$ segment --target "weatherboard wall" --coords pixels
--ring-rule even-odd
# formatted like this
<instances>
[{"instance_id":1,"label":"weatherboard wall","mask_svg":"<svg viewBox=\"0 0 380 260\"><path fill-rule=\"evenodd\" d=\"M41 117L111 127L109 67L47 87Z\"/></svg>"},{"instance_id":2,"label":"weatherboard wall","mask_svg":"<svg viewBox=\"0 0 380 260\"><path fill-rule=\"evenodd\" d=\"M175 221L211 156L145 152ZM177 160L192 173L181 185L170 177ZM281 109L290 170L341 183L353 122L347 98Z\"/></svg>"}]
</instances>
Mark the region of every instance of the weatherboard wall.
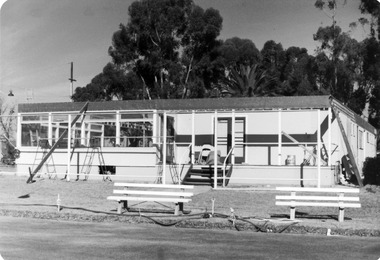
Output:
<instances>
[{"instance_id":1,"label":"weatherboard wall","mask_svg":"<svg viewBox=\"0 0 380 260\"><path fill-rule=\"evenodd\" d=\"M160 164L160 154L159 143L163 136L163 115L166 114L173 122L174 132L170 144L173 148L176 163L190 163L189 145L193 143L192 136L194 131L194 141L197 151L205 144L215 145L215 114L219 119L228 121L225 125L232 124L233 118L240 120L238 127L242 127L244 132L240 137L240 149L235 155L234 162L236 166L234 170L232 183L257 183L267 178L273 178L282 183L284 179L292 180L300 177L301 169L300 165L305 159L309 160L309 166L305 168L303 173L309 180L315 179L318 163L305 150L281 133L282 131L294 138L301 144L310 149L318 145L318 131L320 131L321 140L330 155L328 167L322 167L322 182L327 185L334 183L334 171L332 167L341 161L342 156L347 153L338 125L331 111L330 102L330 97L325 96L311 97L251 98L242 98L202 100L175 100L125 101L90 103L89 111L106 111L118 113L125 111L149 111L153 113L154 145L150 147L104 147L103 152L106 165L116 166L116 176L140 176L135 179L154 181L162 171ZM341 104L336 103L341 112L340 116L358 164L361 167L366 157L372 157L376 155L376 148L375 130L351 111ZM57 104L20 104L19 109L20 115L28 113L61 113L78 111L83 104L67 103ZM27 173L29 167L33 168L36 155L37 147L24 147L18 144L21 151L21 157L17 161L18 168L22 172ZM64 173L67 169L67 149L61 148L54 153L55 164L59 167L59 172ZM75 174L83 163L87 148L79 148L76 152L71 163L70 172ZM229 150L219 144L218 138L218 150L222 150L222 160ZM226 130L225 140L232 139L235 134ZM167 167L166 179L171 180L171 172ZM98 167L92 167L91 174L98 174ZM288 165L288 155L295 160ZM318 113L321 119L318 124ZM99 164L95 160L94 165Z\"/></svg>"}]
</instances>

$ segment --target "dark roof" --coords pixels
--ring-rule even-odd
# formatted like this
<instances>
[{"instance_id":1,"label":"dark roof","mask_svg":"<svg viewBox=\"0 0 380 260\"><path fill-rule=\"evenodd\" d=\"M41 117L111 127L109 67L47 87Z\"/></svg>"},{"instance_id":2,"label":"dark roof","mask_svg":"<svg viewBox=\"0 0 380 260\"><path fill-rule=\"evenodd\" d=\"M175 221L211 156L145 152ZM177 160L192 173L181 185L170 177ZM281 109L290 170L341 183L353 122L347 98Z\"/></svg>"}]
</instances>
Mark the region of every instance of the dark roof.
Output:
<instances>
[{"instance_id":1,"label":"dark roof","mask_svg":"<svg viewBox=\"0 0 380 260\"><path fill-rule=\"evenodd\" d=\"M375 128L340 102L330 96L325 95L323 96L286 96L276 97L224 98L202 99L167 99L145 100L106 101L102 102L90 102L87 111L96 111L119 110L123 111L134 110L156 110L179 111L188 111L193 110L198 111L233 110L265 110L288 109L323 109L331 107L330 101L343 112L348 115L361 126L375 134L376 132ZM58 103L23 103L18 105L18 113L39 112L61 112L80 111L85 104L84 102L62 102Z\"/></svg>"},{"instance_id":2,"label":"dark roof","mask_svg":"<svg viewBox=\"0 0 380 260\"><path fill-rule=\"evenodd\" d=\"M117 110L167 110L175 111L198 110L255 110L288 109L330 108L330 96L293 96L283 97L262 97L240 98L224 98L202 99L167 99L145 100L108 101L104 102L89 102L88 111ZM27 103L19 104L19 112L51 112L78 111L83 107L85 103L79 102L65 102L63 103Z\"/></svg>"}]
</instances>

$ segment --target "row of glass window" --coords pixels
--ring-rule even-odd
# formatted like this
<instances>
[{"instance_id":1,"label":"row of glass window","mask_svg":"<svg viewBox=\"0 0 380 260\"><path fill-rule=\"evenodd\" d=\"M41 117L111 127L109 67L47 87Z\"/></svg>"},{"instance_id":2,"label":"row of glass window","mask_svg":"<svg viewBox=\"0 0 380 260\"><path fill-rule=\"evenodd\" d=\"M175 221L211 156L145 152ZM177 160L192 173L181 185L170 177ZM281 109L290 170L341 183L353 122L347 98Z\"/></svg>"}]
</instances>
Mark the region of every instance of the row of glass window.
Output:
<instances>
[{"instance_id":1,"label":"row of glass window","mask_svg":"<svg viewBox=\"0 0 380 260\"><path fill-rule=\"evenodd\" d=\"M120 114L120 124L116 125L116 113L112 114L92 114L88 115L83 123L85 127L81 127L81 123L77 122L72 128L72 145L79 147L99 146L104 147L147 147L152 146L153 129L152 114ZM21 118L21 146L51 146L55 144L59 138L68 128L68 114L53 114L51 117L51 129L49 129L49 118L48 114L40 114L38 115L23 115ZM59 141L58 148L67 148L67 137ZM116 136L117 131L116 127L120 127L120 137ZM124 120L129 119L129 121Z\"/></svg>"}]
</instances>

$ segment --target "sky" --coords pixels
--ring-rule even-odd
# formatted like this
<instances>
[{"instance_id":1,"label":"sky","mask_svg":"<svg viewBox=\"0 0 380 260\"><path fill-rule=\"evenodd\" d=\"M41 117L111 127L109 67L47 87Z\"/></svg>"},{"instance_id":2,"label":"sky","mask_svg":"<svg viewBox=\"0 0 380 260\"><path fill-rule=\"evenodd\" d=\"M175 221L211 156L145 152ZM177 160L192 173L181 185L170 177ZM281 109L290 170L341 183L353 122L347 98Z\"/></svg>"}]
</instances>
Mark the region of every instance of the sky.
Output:
<instances>
[{"instance_id":1,"label":"sky","mask_svg":"<svg viewBox=\"0 0 380 260\"><path fill-rule=\"evenodd\" d=\"M107 50L111 46L113 33L118 30L120 23L126 24L128 20L128 7L134 0L6 0L0 0L1 7L0 16L0 91L4 94L8 94L11 89L19 103L62 102L69 102L71 93L70 72L70 62L74 63L74 88L83 87L90 83L92 78L101 73L103 68L111 60ZM318 45L313 39L313 35L320 26L331 26L331 19L322 11L314 7L315 0L192 0L198 5L205 9L211 7L219 11L223 19L223 27L219 39L225 40L234 36L252 40L260 51L266 41L273 40L282 44L285 49L294 46L307 48L309 54L313 54ZM358 9L361 0L347 0L345 5L338 0L337 24L345 31L349 30L349 24L363 16ZM351 35L360 41L366 37L369 32L368 28L358 27Z\"/></svg>"}]
</instances>

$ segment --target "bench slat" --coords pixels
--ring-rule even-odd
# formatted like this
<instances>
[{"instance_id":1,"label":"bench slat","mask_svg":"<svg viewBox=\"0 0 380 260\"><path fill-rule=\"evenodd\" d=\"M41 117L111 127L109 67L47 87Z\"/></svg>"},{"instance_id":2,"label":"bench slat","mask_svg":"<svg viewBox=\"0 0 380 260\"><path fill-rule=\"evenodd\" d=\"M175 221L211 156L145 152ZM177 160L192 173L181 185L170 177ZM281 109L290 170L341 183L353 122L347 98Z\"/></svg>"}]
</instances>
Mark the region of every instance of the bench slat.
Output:
<instances>
[{"instance_id":1,"label":"bench slat","mask_svg":"<svg viewBox=\"0 0 380 260\"><path fill-rule=\"evenodd\" d=\"M283 206L290 206L294 207L299 206L316 206L335 207L340 207L347 208L345 207L356 208L361 208L361 204L357 203L353 203L335 202L337 203L329 202L308 202L290 201L276 201L276 205Z\"/></svg>"},{"instance_id":2,"label":"bench slat","mask_svg":"<svg viewBox=\"0 0 380 260\"><path fill-rule=\"evenodd\" d=\"M115 183L114 186L121 187L132 187L151 188L163 188L182 189L194 189L194 186L192 185L171 185L165 184L167 185L161 184L151 184L133 183Z\"/></svg>"},{"instance_id":3,"label":"bench slat","mask_svg":"<svg viewBox=\"0 0 380 260\"><path fill-rule=\"evenodd\" d=\"M138 190L114 190L113 193L116 194L123 194L128 195L126 194L141 195L149 195L168 196L186 197L190 197L193 196L193 193L189 192L179 192L161 191L156 191Z\"/></svg>"},{"instance_id":4,"label":"bench slat","mask_svg":"<svg viewBox=\"0 0 380 260\"><path fill-rule=\"evenodd\" d=\"M156 197L158 198L143 197L139 197L121 196L108 196L107 198L108 200L125 201L154 201L173 202L190 202L191 200L192 199L180 198L162 198Z\"/></svg>"},{"instance_id":5,"label":"bench slat","mask_svg":"<svg viewBox=\"0 0 380 260\"><path fill-rule=\"evenodd\" d=\"M276 198L276 200L314 200L319 201L317 200L324 201L359 201L359 197L342 197L334 196L336 197L330 196L295 196L287 195L289 196L281 195L277 195Z\"/></svg>"},{"instance_id":6,"label":"bench slat","mask_svg":"<svg viewBox=\"0 0 380 260\"><path fill-rule=\"evenodd\" d=\"M276 187L276 190L281 191L285 191L312 192L321 192L342 193L359 193L360 191L359 189L351 188L311 188L293 187Z\"/></svg>"}]
</instances>

